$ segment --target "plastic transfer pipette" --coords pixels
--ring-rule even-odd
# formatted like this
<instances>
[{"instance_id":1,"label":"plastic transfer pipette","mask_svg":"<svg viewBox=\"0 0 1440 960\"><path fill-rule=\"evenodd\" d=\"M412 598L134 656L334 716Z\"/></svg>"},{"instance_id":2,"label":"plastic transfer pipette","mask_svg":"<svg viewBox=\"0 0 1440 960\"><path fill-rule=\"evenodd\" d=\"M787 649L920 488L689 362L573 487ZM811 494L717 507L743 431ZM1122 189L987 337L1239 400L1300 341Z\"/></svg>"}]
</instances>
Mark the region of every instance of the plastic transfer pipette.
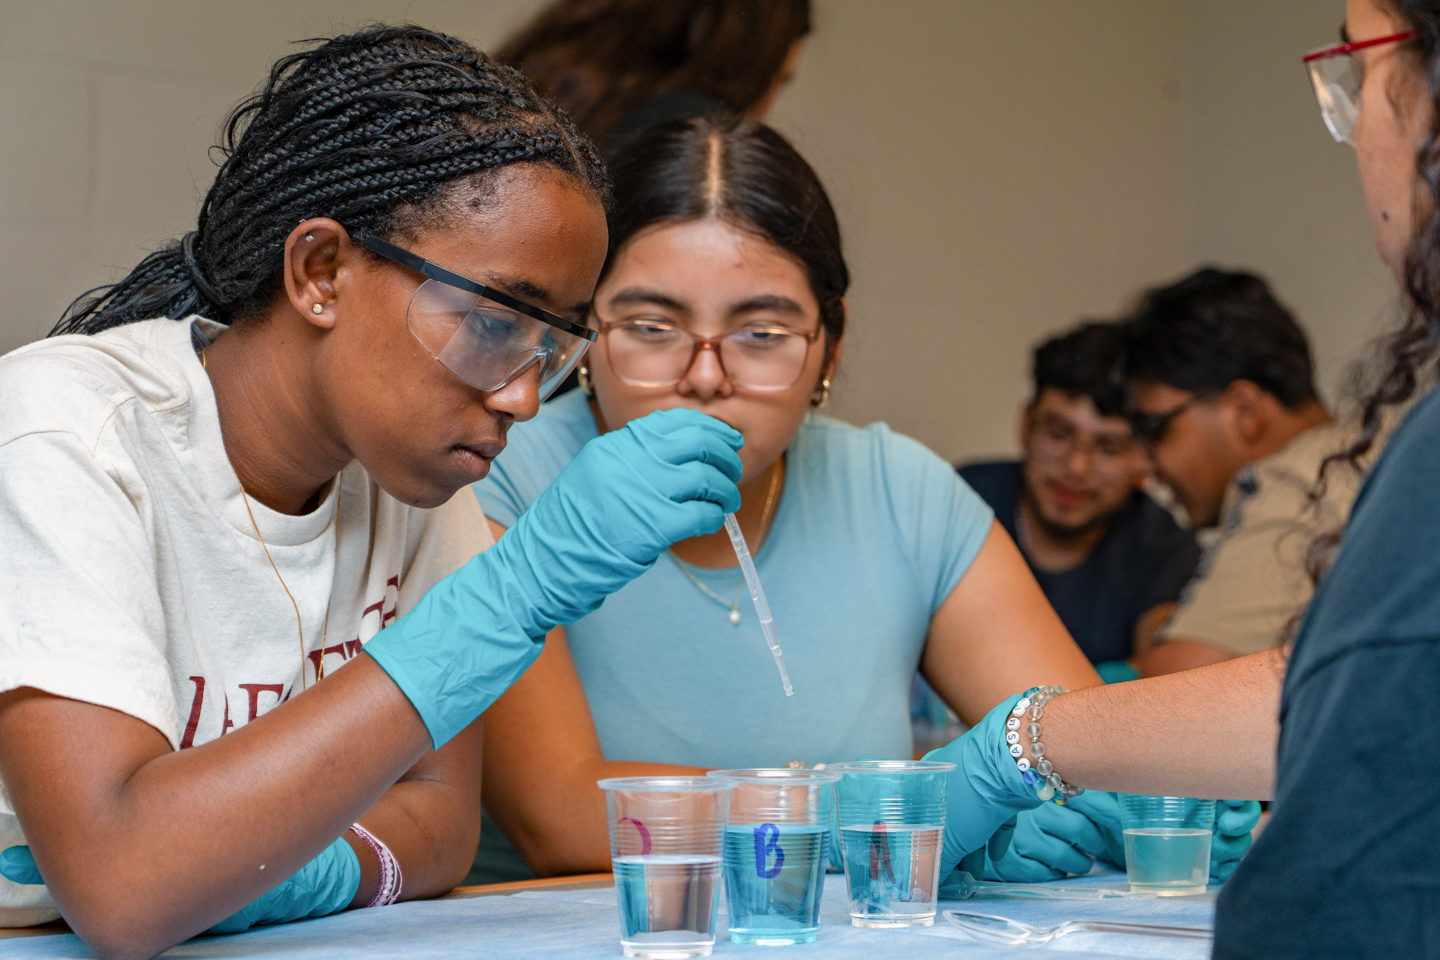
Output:
<instances>
[{"instance_id":1,"label":"plastic transfer pipette","mask_svg":"<svg viewBox=\"0 0 1440 960\"><path fill-rule=\"evenodd\" d=\"M772 616L751 555L737 519L733 513L726 513L724 524L738 558L744 578L760 621L761 628L779 671L786 695L792 696L794 691L787 672L773 622Z\"/></svg>"}]
</instances>

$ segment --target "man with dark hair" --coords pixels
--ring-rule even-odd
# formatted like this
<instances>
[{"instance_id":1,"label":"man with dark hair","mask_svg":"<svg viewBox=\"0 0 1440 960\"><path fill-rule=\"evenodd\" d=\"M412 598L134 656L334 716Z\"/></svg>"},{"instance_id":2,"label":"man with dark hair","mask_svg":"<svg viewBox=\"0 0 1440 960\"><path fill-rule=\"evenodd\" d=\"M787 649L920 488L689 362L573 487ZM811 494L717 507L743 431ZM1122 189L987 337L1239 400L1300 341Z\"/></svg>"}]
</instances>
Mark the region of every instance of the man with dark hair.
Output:
<instances>
[{"instance_id":1,"label":"man with dark hair","mask_svg":"<svg viewBox=\"0 0 1440 960\"><path fill-rule=\"evenodd\" d=\"M1323 459L1345 446L1345 429L1333 421L1314 388L1311 350L1297 321L1256 274L1206 268L1144 295L1125 329L1132 423L1137 438L1150 452L1158 479L1170 487L1196 527L1220 527L1176 613L1156 635L1157 643L1138 660L1142 675L1151 676L1192 668L1281 645L1291 622L1309 600L1313 585L1304 558L1312 541L1343 526L1358 487L1354 471L1333 469L1320 499L1311 498Z\"/></svg>"},{"instance_id":2,"label":"man with dark hair","mask_svg":"<svg viewBox=\"0 0 1440 960\"><path fill-rule=\"evenodd\" d=\"M960 468L961 476L988 502L1025 557L1044 592L1075 640L1108 681L1135 676L1125 663L1147 645L1151 634L1167 617L1196 566L1200 552L1193 538L1140 489L1150 473L1144 451L1134 442L1124 412L1123 329L1116 323L1088 323L1039 345L1034 354L1032 399L1023 407L1019 426L1023 460L973 464Z\"/></svg>"}]
</instances>

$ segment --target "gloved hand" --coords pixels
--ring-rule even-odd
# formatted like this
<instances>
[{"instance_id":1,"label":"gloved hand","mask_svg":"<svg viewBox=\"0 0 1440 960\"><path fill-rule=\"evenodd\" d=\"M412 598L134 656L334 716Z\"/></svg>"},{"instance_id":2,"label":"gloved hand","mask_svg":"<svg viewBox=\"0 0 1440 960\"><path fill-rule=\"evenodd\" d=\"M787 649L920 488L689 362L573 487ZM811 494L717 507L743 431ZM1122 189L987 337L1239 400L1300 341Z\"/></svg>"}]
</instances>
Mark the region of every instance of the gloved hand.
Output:
<instances>
[{"instance_id":1,"label":"gloved hand","mask_svg":"<svg viewBox=\"0 0 1440 960\"><path fill-rule=\"evenodd\" d=\"M646 571L666 549L678 541L720 529L724 513L739 509L742 435L720 421L692 410L673 409L652 413L587 442L573 460L492 547L431 588L414 609L367 642L363 650L381 665L414 705L438 748L479 716L538 657L544 637L551 628L576 621L598 607L606 597Z\"/></svg>"},{"instance_id":2,"label":"gloved hand","mask_svg":"<svg viewBox=\"0 0 1440 960\"><path fill-rule=\"evenodd\" d=\"M1251 831L1258 822L1261 812L1259 801L1216 800L1216 817L1211 846L1210 877L1212 882L1222 882L1227 879L1252 843Z\"/></svg>"},{"instance_id":3,"label":"gloved hand","mask_svg":"<svg viewBox=\"0 0 1440 960\"><path fill-rule=\"evenodd\" d=\"M1069 874L1082 875L1089 872L1095 859L1099 859L1124 868L1123 830L1118 799L1113 793L1086 791L1061 806L1050 802L1020 813L1007 849L999 850L993 840L986 878L1010 882L1039 882L1061 879Z\"/></svg>"},{"instance_id":4,"label":"gloved hand","mask_svg":"<svg viewBox=\"0 0 1440 960\"><path fill-rule=\"evenodd\" d=\"M361 873L359 861L352 847L342 838L335 841L296 873L231 916L207 930L212 934L232 934L242 932L255 925L282 923L332 914L342 911L350 904L359 888ZM0 874L16 884L42 884L43 880L28 846L13 846L0 853Z\"/></svg>"},{"instance_id":5,"label":"gloved hand","mask_svg":"<svg viewBox=\"0 0 1440 960\"><path fill-rule=\"evenodd\" d=\"M1041 805L1035 790L1025 784L1006 743L1006 722L1020 696L1009 698L990 711L980 722L954 741L925 755L925 759L951 762L957 764L947 782L947 814L939 876L947 877L965 855L984 847L998 828L1017 813Z\"/></svg>"}]
</instances>

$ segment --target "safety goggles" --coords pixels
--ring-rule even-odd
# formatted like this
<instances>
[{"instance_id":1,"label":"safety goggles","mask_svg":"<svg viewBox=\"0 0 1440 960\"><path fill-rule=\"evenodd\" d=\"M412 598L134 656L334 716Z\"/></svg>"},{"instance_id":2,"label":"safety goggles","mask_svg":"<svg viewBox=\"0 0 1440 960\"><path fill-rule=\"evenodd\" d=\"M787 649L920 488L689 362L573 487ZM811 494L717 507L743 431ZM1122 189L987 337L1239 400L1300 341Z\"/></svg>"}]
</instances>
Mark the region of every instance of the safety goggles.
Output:
<instances>
[{"instance_id":1,"label":"safety goggles","mask_svg":"<svg viewBox=\"0 0 1440 960\"><path fill-rule=\"evenodd\" d=\"M1303 57L1324 121L1336 141L1354 146L1353 132L1360 110L1360 94L1363 78L1361 67L1352 56L1353 52L1385 44L1408 41L1418 36L1418 31L1409 31L1363 41L1343 43L1313 50Z\"/></svg>"},{"instance_id":2,"label":"safety goggles","mask_svg":"<svg viewBox=\"0 0 1440 960\"><path fill-rule=\"evenodd\" d=\"M440 364L463 382L485 393L497 390L538 364L539 397L543 400L564 380L597 336L596 331L580 323L552 313L439 266L411 252L376 237L365 234L362 241L366 249L428 277L414 292L407 309L406 322L410 332Z\"/></svg>"}]
</instances>

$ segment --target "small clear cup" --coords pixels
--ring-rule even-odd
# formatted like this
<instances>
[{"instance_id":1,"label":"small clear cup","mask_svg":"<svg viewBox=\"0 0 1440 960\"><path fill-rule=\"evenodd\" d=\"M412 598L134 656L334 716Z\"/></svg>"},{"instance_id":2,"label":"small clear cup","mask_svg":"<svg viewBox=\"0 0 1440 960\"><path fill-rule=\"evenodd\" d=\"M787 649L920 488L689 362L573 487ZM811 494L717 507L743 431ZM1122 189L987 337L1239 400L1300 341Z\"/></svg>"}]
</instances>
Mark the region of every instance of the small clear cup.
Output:
<instances>
[{"instance_id":1,"label":"small clear cup","mask_svg":"<svg viewBox=\"0 0 1440 960\"><path fill-rule=\"evenodd\" d=\"M835 784L841 775L829 770L756 768L712 771L707 775L734 782L725 844L724 867L729 934L733 943L771 946L813 942L817 936L831 829L835 813Z\"/></svg>"},{"instance_id":2,"label":"small clear cup","mask_svg":"<svg viewBox=\"0 0 1440 960\"><path fill-rule=\"evenodd\" d=\"M597 784L605 791L612 859L621 925L621 943L624 956L649 960L680 960L711 955L715 939L724 840L732 780L707 777L638 777L602 779Z\"/></svg>"},{"instance_id":3,"label":"small clear cup","mask_svg":"<svg viewBox=\"0 0 1440 960\"><path fill-rule=\"evenodd\" d=\"M1154 893L1160 896L1183 896L1203 893L1207 886L1215 804L1213 800L1175 797L1121 794L1120 799L1127 871L1131 890Z\"/></svg>"},{"instance_id":4,"label":"small clear cup","mask_svg":"<svg viewBox=\"0 0 1440 960\"><path fill-rule=\"evenodd\" d=\"M852 925L868 927L930 926L934 923L945 818L947 776L956 766L947 762L870 760L830 765L829 770L842 775L837 785L837 806Z\"/></svg>"}]
</instances>

